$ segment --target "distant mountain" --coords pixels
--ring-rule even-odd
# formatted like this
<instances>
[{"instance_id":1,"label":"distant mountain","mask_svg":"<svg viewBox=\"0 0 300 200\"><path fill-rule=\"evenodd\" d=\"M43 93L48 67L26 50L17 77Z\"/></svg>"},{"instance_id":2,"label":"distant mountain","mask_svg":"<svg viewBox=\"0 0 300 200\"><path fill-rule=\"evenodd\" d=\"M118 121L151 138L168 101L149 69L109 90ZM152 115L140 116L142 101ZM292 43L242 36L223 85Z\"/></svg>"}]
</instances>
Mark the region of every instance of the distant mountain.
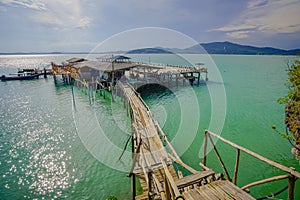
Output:
<instances>
[{"instance_id":1,"label":"distant mountain","mask_svg":"<svg viewBox=\"0 0 300 200\"><path fill-rule=\"evenodd\" d=\"M212 54L234 54L253 55L295 55L299 53L300 53L300 49L288 50L279 49L270 47L259 47L244 45L237 44L229 42L213 42L211 43L201 43L203 44L193 46L189 48L184 49L186 53L203 53L203 48L205 49L207 53Z\"/></svg>"},{"instance_id":2,"label":"distant mountain","mask_svg":"<svg viewBox=\"0 0 300 200\"><path fill-rule=\"evenodd\" d=\"M172 52L167 49L162 48L158 47L160 48L147 48L137 49L131 50L125 53L128 54L170 54L174 53Z\"/></svg>"},{"instance_id":3,"label":"distant mountain","mask_svg":"<svg viewBox=\"0 0 300 200\"><path fill-rule=\"evenodd\" d=\"M131 50L132 51L127 52L127 54L148 54L181 53L190 53L192 54L199 53L220 54L231 54L254 55L296 55L300 53L300 49L288 50L279 49L270 47L259 47L243 45L233 43L229 42L225 41L227 42L222 42L202 43L188 48L182 49L174 49L160 48L162 47L156 48L147 48Z\"/></svg>"},{"instance_id":4,"label":"distant mountain","mask_svg":"<svg viewBox=\"0 0 300 200\"><path fill-rule=\"evenodd\" d=\"M253 55L296 55L300 53L300 49L286 50L276 48L268 47L259 47L244 45L233 43L227 41L223 42L201 43L184 49L172 48L165 48L161 47L147 48L136 49L125 52L126 51L121 51L99 52L91 52L93 53L87 52L32 52L28 53L24 52L8 53L0 53L0 55L12 55L35 54L100 54L102 53L119 54L173 54L177 53L186 54L204 53L215 54L230 54Z\"/></svg>"}]
</instances>

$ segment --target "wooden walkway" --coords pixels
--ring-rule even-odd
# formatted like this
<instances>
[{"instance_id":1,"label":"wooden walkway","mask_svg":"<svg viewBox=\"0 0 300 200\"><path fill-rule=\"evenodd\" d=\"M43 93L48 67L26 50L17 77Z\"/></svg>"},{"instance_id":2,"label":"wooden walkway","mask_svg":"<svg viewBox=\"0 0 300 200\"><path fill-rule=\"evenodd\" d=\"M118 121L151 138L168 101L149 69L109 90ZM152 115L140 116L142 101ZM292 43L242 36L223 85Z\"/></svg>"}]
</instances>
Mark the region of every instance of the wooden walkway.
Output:
<instances>
[{"instance_id":1,"label":"wooden walkway","mask_svg":"<svg viewBox=\"0 0 300 200\"><path fill-rule=\"evenodd\" d=\"M179 199L193 200L200 199L255 199L248 193L250 187L270 182L284 179L288 179L288 199L294 199L294 190L296 180L300 178L300 173L293 169L274 162L229 141L212 132L206 131L204 141L204 150L203 165L201 162L202 171L198 171L185 164L180 158L168 140L167 136L153 117L150 110L140 96L135 90L133 86L126 82L117 81L116 75L126 76L125 71L129 71L129 76L136 84L137 89L137 83L145 84L154 83L172 85L173 82L177 87L181 79L183 86L187 79L192 86L196 78L199 86L201 72L206 74L205 82L207 79L207 68L191 68L166 65L157 65L113 60L110 62L102 62L88 61L84 59L71 59L66 63L62 63L62 65L57 65L51 62L53 75L62 75L64 82L71 84L77 83L79 86L94 90L107 90L112 91L112 101L114 101L113 93L116 88L123 101L131 118L132 138L132 167L130 173L132 180L132 194L134 200L151 199L160 199L164 200ZM284 172L285 174L250 183L240 188L236 186L237 182L240 156L241 152L245 153L274 167ZM234 174L232 179L211 137L214 137L236 149L236 163L233 170ZM225 178L223 178L223 174L216 174L213 170L206 167L207 153L207 146L210 141L214 151L222 167ZM142 193L136 196L136 179L138 179L142 189ZM185 177L179 169L175 170L174 166L179 166L187 171ZM107 73L107 79L99 79L100 74Z\"/></svg>"},{"instance_id":2,"label":"wooden walkway","mask_svg":"<svg viewBox=\"0 0 300 200\"><path fill-rule=\"evenodd\" d=\"M117 87L121 92L121 96L126 106L130 111L132 125L133 164L130 174L133 180L133 199L160 199L164 200L175 199L184 199L188 200L205 199L254 199L250 195L227 180L223 180L221 175L208 168L203 165L203 171L198 171L183 163L168 140L165 133L162 130L157 122L152 116L150 110L138 94L129 83L124 83L118 82ZM181 170L176 172L173 166L173 161L190 171L190 175L186 176L182 175ZM138 178L143 189L143 193L136 196L135 182L135 178ZM167 146L170 152L166 151Z\"/></svg>"}]
</instances>

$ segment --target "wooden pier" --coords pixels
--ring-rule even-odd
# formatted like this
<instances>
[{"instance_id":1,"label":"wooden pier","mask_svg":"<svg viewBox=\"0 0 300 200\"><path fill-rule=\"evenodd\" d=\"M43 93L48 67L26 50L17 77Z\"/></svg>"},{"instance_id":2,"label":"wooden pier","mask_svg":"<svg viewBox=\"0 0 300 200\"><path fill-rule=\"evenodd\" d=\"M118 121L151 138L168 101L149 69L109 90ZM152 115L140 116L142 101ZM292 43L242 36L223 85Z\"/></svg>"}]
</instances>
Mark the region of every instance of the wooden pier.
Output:
<instances>
[{"instance_id":1,"label":"wooden pier","mask_svg":"<svg viewBox=\"0 0 300 200\"><path fill-rule=\"evenodd\" d=\"M52 67L52 72L55 78L58 75L62 75L64 81L68 84L77 81L84 85L92 86L94 88L105 88L108 90L112 89L118 80L125 77L134 87L136 89L145 84L159 84L167 87L183 85L200 85L201 74L205 74L204 81L208 81L208 72L206 68L195 67L188 67L169 65L134 62L130 61L130 58L125 56L115 56L113 57L106 57L96 61L91 61L80 58L72 58L60 64L51 63Z\"/></svg>"},{"instance_id":2,"label":"wooden pier","mask_svg":"<svg viewBox=\"0 0 300 200\"><path fill-rule=\"evenodd\" d=\"M133 199L161 199L165 200L174 199L184 199L188 200L199 199L255 199L247 193L233 184L228 180L223 180L222 175L216 173L211 169L203 165L203 171L198 171L185 164L180 158L168 140L168 138L152 115L149 109L139 95L129 83L124 83L118 82L117 86L122 92L121 96L129 107L132 124L132 132L133 162L130 174L132 178ZM174 161L190 172L190 175L184 177L181 171L176 172L172 164ZM135 181L138 177L144 192L136 197ZM171 150L168 153L166 146Z\"/></svg>"},{"instance_id":3,"label":"wooden pier","mask_svg":"<svg viewBox=\"0 0 300 200\"><path fill-rule=\"evenodd\" d=\"M53 70L56 75L61 74L81 83L88 87L93 84L95 88L107 89L112 91L116 90L118 95L120 96L131 119L131 125L132 133L131 137L132 149L132 166L128 176L132 178L132 199L137 200L151 199L174 200L223 199L230 199L251 200L256 199L249 194L249 188L258 185L270 182L284 179L288 179L288 199L293 200L294 196L295 181L300 177L300 173L292 169L263 157L249 150L231 142L209 131L205 131L204 156L203 162L199 164L203 170L196 170L182 161L169 141L167 136L152 115L150 110L137 91L134 83L130 83L129 78L121 79L115 78L126 74L135 78L144 78L155 77L155 80L163 80L177 84L180 77L187 78L195 73L199 73L200 80L200 73L207 73L207 69L194 69L178 68L170 66L166 67L137 63L113 60L112 62L92 62L80 61L78 64L74 58L73 61L63 66L59 66L52 64ZM242 152L250 155L282 171L285 174L248 184L242 187L237 187L238 174L240 155ZM223 160L211 137L215 137L221 141L226 143L237 149L236 162L233 176L230 175ZM207 146L210 141L223 170L223 173L217 173L212 169L206 166L207 156ZM138 179L143 192L138 195L136 187ZM178 169L174 169L174 163L187 171L185 175Z\"/></svg>"},{"instance_id":4,"label":"wooden pier","mask_svg":"<svg viewBox=\"0 0 300 200\"><path fill-rule=\"evenodd\" d=\"M126 105L126 108L130 110L132 133L132 145L133 159L132 168L130 172L130 177L132 177L132 189L133 199L160 199L164 200L175 199L195 200L202 199L232 199L251 200L256 199L248 194L249 188L260 184L283 179L288 179L289 190L288 188L289 199L294 199L294 188L296 177L300 178L300 173L290 168L283 166L235 144L209 131L205 131L205 144L203 165L201 162L202 171L198 171L189 166L182 161L168 140L167 136L160 127L158 123L153 117L150 110L140 96L128 82L121 83L121 81L117 83L117 88L122 91L120 95ZM241 188L235 185L237 182L240 150L285 172L285 175L278 176L249 184ZM233 180L229 175L228 171L224 163L211 138L216 137L222 141L227 143L237 149L237 162L235 167ZM224 170L225 177L221 174L217 174L211 169L206 166L207 155L206 154L206 149L208 141L212 142L216 154ZM173 169L173 161L190 172L190 175L184 176L181 171ZM143 190L142 194L136 196L136 178L138 178Z\"/></svg>"}]
</instances>

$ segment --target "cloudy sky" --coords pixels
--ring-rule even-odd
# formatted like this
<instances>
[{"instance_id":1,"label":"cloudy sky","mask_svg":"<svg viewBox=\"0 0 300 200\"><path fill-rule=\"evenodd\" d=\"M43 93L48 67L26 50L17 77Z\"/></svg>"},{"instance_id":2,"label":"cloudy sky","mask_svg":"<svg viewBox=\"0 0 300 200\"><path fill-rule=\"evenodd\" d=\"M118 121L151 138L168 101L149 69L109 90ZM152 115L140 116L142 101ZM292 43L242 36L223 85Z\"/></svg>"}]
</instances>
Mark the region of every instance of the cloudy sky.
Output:
<instances>
[{"instance_id":1,"label":"cloudy sky","mask_svg":"<svg viewBox=\"0 0 300 200\"><path fill-rule=\"evenodd\" d=\"M149 27L159 27L171 29L185 34L200 43L219 41L229 41L243 44L261 46L269 46L286 49L300 48L300 0L227 0L209 0L205 1L199 0L126 0L122 1L112 0L0 0L0 52L32 52L45 51L49 52L56 51L89 51L106 39L121 32L136 28Z\"/></svg>"}]
</instances>

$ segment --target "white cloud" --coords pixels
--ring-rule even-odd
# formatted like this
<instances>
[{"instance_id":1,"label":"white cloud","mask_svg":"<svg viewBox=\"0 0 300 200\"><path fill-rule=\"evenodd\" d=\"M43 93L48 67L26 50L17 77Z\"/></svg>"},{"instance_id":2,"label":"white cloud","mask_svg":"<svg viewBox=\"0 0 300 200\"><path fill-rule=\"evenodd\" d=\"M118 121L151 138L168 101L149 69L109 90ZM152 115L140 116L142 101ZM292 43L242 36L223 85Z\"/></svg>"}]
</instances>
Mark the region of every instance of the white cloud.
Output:
<instances>
[{"instance_id":1,"label":"white cloud","mask_svg":"<svg viewBox=\"0 0 300 200\"><path fill-rule=\"evenodd\" d=\"M0 2L8 5L15 6L20 6L36 10L46 10L46 7L44 3L43 4L43 0L0 0Z\"/></svg>"},{"instance_id":2,"label":"white cloud","mask_svg":"<svg viewBox=\"0 0 300 200\"><path fill-rule=\"evenodd\" d=\"M92 20L90 20L92 19L86 16L84 16L84 17L80 19L76 27L79 28L85 28L90 26Z\"/></svg>"},{"instance_id":3,"label":"white cloud","mask_svg":"<svg viewBox=\"0 0 300 200\"><path fill-rule=\"evenodd\" d=\"M249 35L249 33L252 31L237 31L233 32L230 32L226 33L226 35L232 38L239 39L247 38Z\"/></svg>"},{"instance_id":4,"label":"white cloud","mask_svg":"<svg viewBox=\"0 0 300 200\"><path fill-rule=\"evenodd\" d=\"M292 33L300 31L300 17L299 13L300 7L300 0L287 0L283 1L279 0L268 1L264 0L250 0L247 5L247 7L240 16L236 17L236 19L227 25L213 30L216 31L224 31L229 37L236 38L245 38L249 36L252 32L260 32L266 34Z\"/></svg>"},{"instance_id":5,"label":"white cloud","mask_svg":"<svg viewBox=\"0 0 300 200\"><path fill-rule=\"evenodd\" d=\"M38 22L44 24L53 25L54 30L55 29L59 29L66 30L64 29L82 28L86 28L90 26L92 21L93 20L89 17L83 14L82 6L80 1L78 0L63 0L65 1L57 0L45 0L43 1L48 1L46 3L48 10L45 12L34 13L31 18Z\"/></svg>"},{"instance_id":6,"label":"white cloud","mask_svg":"<svg viewBox=\"0 0 300 200\"><path fill-rule=\"evenodd\" d=\"M242 30L253 29L257 27L253 25L242 24L240 25L235 25L237 26L231 25L215 29L213 30L224 31L238 31Z\"/></svg>"},{"instance_id":7,"label":"white cloud","mask_svg":"<svg viewBox=\"0 0 300 200\"><path fill-rule=\"evenodd\" d=\"M27 8L34 9L36 12L30 12L24 17L27 17L34 22L47 26L55 30L65 30L77 28L86 28L90 26L92 22L91 18L83 14L83 7L80 0L62 0L64 1L58 0L0 0L3 3L12 6L17 6L17 7L21 6Z\"/></svg>"}]
</instances>

